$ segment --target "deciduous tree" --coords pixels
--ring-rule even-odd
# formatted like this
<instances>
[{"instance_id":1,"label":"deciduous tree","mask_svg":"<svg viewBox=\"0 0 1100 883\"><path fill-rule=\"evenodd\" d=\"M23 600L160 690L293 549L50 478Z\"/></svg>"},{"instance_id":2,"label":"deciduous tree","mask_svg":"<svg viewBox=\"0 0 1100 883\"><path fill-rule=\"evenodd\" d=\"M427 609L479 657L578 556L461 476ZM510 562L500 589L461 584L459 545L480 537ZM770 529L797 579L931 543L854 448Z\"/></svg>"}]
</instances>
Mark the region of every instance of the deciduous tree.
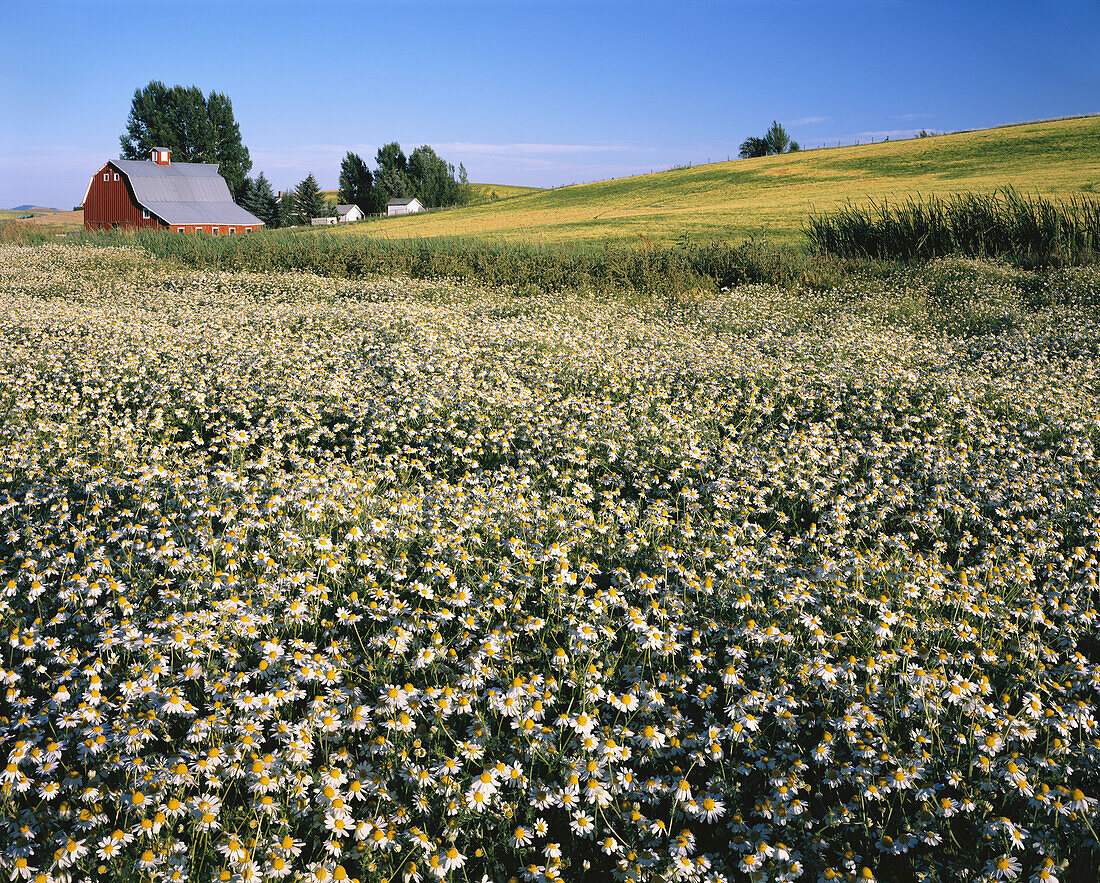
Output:
<instances>
[{"instance_id":1,"label":"deciduous tree","mask_svg":"<svg viewBox=\"0 0 1100 883\"><path fill-rule=\"evenodd\" d=\"M153 146L172 150L172 160L180 162L217 163L235 199L243 198L245 180L252 166L247 148L243 145L238 124L235 120L230 99L222 93L212 92L206 97L197 86L166 86L162 81L153 80L144 88L135 90L124 134L120 137L121 158L132 160L148 159Z\"/></svg>"},{"instance_id":2,"label":"deciduous tree","mask_svg":"<svg viewBox=\"0 0 1100 883\"><path fill-rule=\"evenodd\" d=\"M376 155L377 171L375 175L375 184L384 197L383 203L391 199L414 196L408 177L408 161L398 142L391 142L379 148Z\"/></svg>"},{"instance_id":3,"label":"deciduous tree","mask_svg":"<svg viewBox=\"0 0 1100 883\"><path fill-rule=\"evenodd\" d=\"M208 117L213 131L215 160L219 166L219 172L226 180L231 192L235 198L239 198L241 187L252 165L248 150L243 144L239 127L234 116L230 99L225 94L212 91L207 97L206 106Z\"/></svg>"},{"instance_id":4,"label":"deciduous tree","mask_svg":"<svg viewBox=\"0 0 1100 883\"><path fill-rule=\"evenodd\" d=\"M739 151L739 157L743 159L748 158L762 157L768 155L768 146L766 140L758 137L750 136L741 143Z\"/></svg>"},{"instance_id":5,"label":"deciduous tree","mask_svg":"<svg viewBox=\"0 0 1100 883\"><path fill-rule=\"evenodd\" d=\"M414 150L409 159L408 168L408 177L416 195L425 207L438 207L457 203L457 183L454 177L454 168L441 159L430 146L424 145Z\"/></svg>"},{"instance_id":6,"label":"deciduous tree","mask_svg":"<svg viewBox=\"0 0 1100 883\"><path fill-rule=\"evenodd\" d=\"M358 155L349 151L342 163L339 179L340 186L338 200L341 205L356 204L366 215L376 210L373 193L374 177L364 160Z\"/></svg>"}]
</instances>

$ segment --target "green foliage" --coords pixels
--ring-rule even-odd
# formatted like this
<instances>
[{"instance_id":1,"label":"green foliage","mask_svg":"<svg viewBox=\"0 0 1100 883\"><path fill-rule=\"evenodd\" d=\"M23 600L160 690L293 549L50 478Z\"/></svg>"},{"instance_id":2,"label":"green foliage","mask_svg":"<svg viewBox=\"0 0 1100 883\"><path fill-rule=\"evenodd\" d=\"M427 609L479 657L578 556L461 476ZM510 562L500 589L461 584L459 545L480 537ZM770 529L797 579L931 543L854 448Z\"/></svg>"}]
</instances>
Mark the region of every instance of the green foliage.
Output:
<instances>
[{"instance_id":1,"label":"green foliage","mask_svg":"<svg viewBox=\"0 0 1100 883\"><path fill-rule=\"evenodd\" d=\"M763 283L820 288L832 288L862 265L828 256L815 257L788 246L775 246L758 239L740 243L685 243L639 247L613 243L561 246L490 242L459 238L389 240L346 236L328 230L258 231L245 236L225 237L182 236L170 232L144 231L83 234L84 239L100 244L123 240L187 266L225 270L276 271L301 270L332 277L405 276L417 279L447 278L465 280L487 286L529 288L545 291L579 289L600 292L629 291L659 295L674 303L683 292L696 288L714 290L744 283ZM283 196L283 206L299 202L299 194ZM300 219L298 208L283 209Z\"/></svg>"},{"instance_id":2,"label":"green foliage","mask_svg":"<svg viewBox=\"0 0 1100 883\"><path fill-rule=\"evenodd\" d=\"M768 146L768 154L781 154L789 151L791 144L791 140L788 134L783 127L778 121L774 121L765 134L764 139Z\"/></svg>"},{"instance_id":3,"label":"green foliage","mask_svg":"<svg viewBox=\"0 0 1100 883\"><path fill-rule=\"evenodd\" d=\"M890 204L885 200L858 207L852 204L832 212L812 215L804 228L813 251L849 257L920 261L951 255L1006 258L1024 267L1061 267L1095 262L1100 254L1100 201L1082 195L1056 200L1022 195L1009 187L989 194L963 193L947 197L911 197L902 203Z\"/></svg>"},{"instance_id":4,"label":"green foliage","mask_svg":"<svg viewBox=\"0 0 1100 883\"><path fill-rule=\"evenodd\" d=\"M374 196L374 176L364 161L359 155L349 151L342 162L339 179L340 187L338 195L338 203L346 205L355 204L366 214L379 211Z\"/></svg>"},{"instance_id":5,"label":"green foliage","mask_svg":"<svg viewBox=\"0 0 1100 883\"><path fill-rule=\"evenodd\" d=\"M125 132L121 137L121 158L131 160L147 160L153 147L171 149L173 161L219 164L219 171L226 180L235 199L240 199L243 195L246 177L252 166L247 148L243 145L238 124L235 120L230 99L223 94L212 91L206 96L195 86L166 86L162 81L153 80L143 89L135 90Z\"/></svg>"},{"instance_id":6,"label":"green foliage","mask_svg":"<svg viewBox=\"0 0 1100 883\"><path fill-rule=\"evenodd\" d=\"M235 119L230 99L222 93L211 91L206 100L206 110L210 124L213 130L215 160L219 165L219 172L225 178L234 198L239 198L247 173L253 167L247 148L243 145L239 126Z\"/></svg>"},{"instance_id":7,"label":"green foliage","mask_svg":"<svg viewBox=\"0 0 1100 883\"><path fill-rule=\"evenodd\" d=\"M294 213L298 224L309 224L310 220L325 215L327 207L321 195L319 185L311 172L297 187L295 193L295 206Z\"/></svg>"},{"instance_id":8,"label":"green foliage","mask_svg":"<svg viewBox=\"0 0 1100 883\"><path fill-rule=\"evenodd\" d=\"M792 141L782 125L777 120L773 122L763 137L748 137L740 144L739 158L753 158L786 153L800 150L798 143Z\"/></svg>"},{"instance_id":9,"label":"green foliage","mask_svg":"<svg viewBox=\"0 0 1100 883\"><path fill-rule=\"evenodd\" d=\"M414 195L408 177L408 161L398 142L391 142L379 148L376 155L377 170L374 176L375 186L380 192L383 205L391 199L406 198Z\"/></svg>"},{"instance_id":10,"label":"green foliage","mask_svg":"<svg viewBox=\"0 0 1100 883\"><path fill-rule=\"evenodd\" d=\"M279 209L273 190L262 171L256 181L251 183L243 207L264 222L265 226L272 228L279 227Z\"/></svg>"},{"instance_id":11,"label":"green foliage","mask_svg":"<svg viewBox=\"0 0 1100 883\"><path fill-rule=\"evenodd\" d=\"M383 212L388 200L415 197L427 208L468 204L471 198L471 189L467 180L465 168L460 164L457 174L454 166L442 159L429 144L418 147L407 158L398 142L391 142L378 149L376 156L378 168L373 177L374 186L371 211ZM344 174L342 170L341 185L343 189Z\"/></svg>"},{"instance_id":12,"label":"green foliage","mask_svg":"<svg viewBox=\"0 0 1100 883\"><path fill-rule=\"evenodd\" d=\"M281 196L277 203L278 211L278 221L276 226L281 227L287 227L292 226L299 222L296 210L296 200L294 191L285 191Z\"/></svg>"},{"instance_id":13,"label":"green foliage","mask_svg":"<svg viewBox=\"0 0 1100 883\"><path fill-rule=\"evenodd\" d=\"M408 161L408 179L415 195L425 207L430 208L462 204L468 201L468 188L456 179L455 168L438 156L430 146L424 145L414 150Z\"/></svg>"},{"instance_id":14,"label":"green foliage","mask_svg":"<svg viewBox=\"0 0 1100 883\"><path fill-rule=\"evenodd\" d=\"M762 157L768 155L768 146L765 139L753 136L750 136L741 143L739 151L739 159Z\"/></svg>"}]
</instances>

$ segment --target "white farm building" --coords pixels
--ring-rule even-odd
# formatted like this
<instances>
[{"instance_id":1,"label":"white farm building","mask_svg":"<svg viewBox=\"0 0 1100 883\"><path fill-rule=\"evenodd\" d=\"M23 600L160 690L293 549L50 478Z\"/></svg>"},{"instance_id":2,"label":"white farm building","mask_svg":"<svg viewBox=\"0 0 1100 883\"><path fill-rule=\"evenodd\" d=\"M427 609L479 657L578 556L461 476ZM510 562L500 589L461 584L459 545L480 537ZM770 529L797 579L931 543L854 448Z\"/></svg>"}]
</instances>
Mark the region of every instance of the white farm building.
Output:
<instances>
[{"instance_id":1,"label":"white farm building","mask_svg":"<svg viewBox=\"0 0 1100 883\"><path fill-rule=\"evenodd\" d=\"M335 215L318 217L311 219L311 224L315 226L334 225L340 223L347 223L362 220L365 216L361 209L355 204L346 205L338 204L335 208Z\"/></svg>"},{"instance_id":2,"label":"white farm building","mask_svg":"<svg viewBox=\"0 0 1100 883\"><path fill-rule=\"evenodd\" d=\"M405 214L422 212L426 209L416 197L410 198L392 199L387 203L386 210L387 216L392 216Z\"/></svg>"},{"instance_id":3,"label":"white farm building","mask_svg":"<svg viewBox=\"0 0 1100 883\"><path fill-rule=\"evenodd\" d=\"M365 216L361 209L357 205L353 204L348 205L338 204L336 207L336 218L338 223L347 223L362 220Z\"/></svg>"}]
</instances>

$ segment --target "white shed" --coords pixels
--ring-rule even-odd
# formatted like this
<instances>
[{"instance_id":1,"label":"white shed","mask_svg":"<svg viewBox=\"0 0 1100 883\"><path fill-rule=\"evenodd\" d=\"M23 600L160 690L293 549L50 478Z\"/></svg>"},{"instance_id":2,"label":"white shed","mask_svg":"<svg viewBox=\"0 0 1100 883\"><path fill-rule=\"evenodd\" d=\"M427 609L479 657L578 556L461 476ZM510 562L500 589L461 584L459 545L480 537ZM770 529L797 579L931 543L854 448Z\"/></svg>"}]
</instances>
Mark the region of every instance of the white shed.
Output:
<instances>
[{"instance_id":1,"label":"white shed","mask_svg":"<svg viewBox=\"0 0 1100 883\"><path fill-rule=\"evenodd\" d=\"M338 204L336 207L336 219L338 223L346 223L361 220L365 217L361 209L356 204L344 205Z\"/></svg>"},{"instance_id":2,"label":"white shed","mask_svg":"<svg viewBox=\"0 0 1100 883\"><path fill-rule=\"evenodd\" d=\"M405 214L423 212L425 208L416 197L411 198L393 199L387 203L387 216L392 216Z\"/></svg>"},{"instance_id":3,"label":"white shed","mask_svg":"<svg viewBox=\"0 0 1100 883\"><path fill-rule=\"evenodd\" d=\"M311 218L311 225L317 226L337 224L337 218L334 216L322 216L322 217Z\"/></svg>"}]
</instances>

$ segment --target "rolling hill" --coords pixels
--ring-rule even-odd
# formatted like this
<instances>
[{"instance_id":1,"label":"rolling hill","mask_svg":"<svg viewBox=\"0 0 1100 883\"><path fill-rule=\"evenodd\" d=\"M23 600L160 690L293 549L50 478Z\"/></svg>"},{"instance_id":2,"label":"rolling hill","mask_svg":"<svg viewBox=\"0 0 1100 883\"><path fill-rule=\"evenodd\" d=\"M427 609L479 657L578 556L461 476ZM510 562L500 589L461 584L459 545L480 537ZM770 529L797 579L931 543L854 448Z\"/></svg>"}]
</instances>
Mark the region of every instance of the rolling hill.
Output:
<instances>
[{"instance_id":1,"label":"rolling hill","mask_svg":"<svg viewBox=\"0 0 1100 883\"><path fill-rule=\"evenodd\" d=\"M802 221L812 212L869 199L896 201L912 195L941 195L963 191L989 192L1006 186L1044 195L1100 194L1100 114L884 143L826 149L713 164L516 195L511 198L428 214L369 220L341 228L341 234L402 238L465 236L533 242L638 241L670 242L685 237L695 241L738 239L764 235L772 241L800 241Z\"/></svg>"}]
</instances>

